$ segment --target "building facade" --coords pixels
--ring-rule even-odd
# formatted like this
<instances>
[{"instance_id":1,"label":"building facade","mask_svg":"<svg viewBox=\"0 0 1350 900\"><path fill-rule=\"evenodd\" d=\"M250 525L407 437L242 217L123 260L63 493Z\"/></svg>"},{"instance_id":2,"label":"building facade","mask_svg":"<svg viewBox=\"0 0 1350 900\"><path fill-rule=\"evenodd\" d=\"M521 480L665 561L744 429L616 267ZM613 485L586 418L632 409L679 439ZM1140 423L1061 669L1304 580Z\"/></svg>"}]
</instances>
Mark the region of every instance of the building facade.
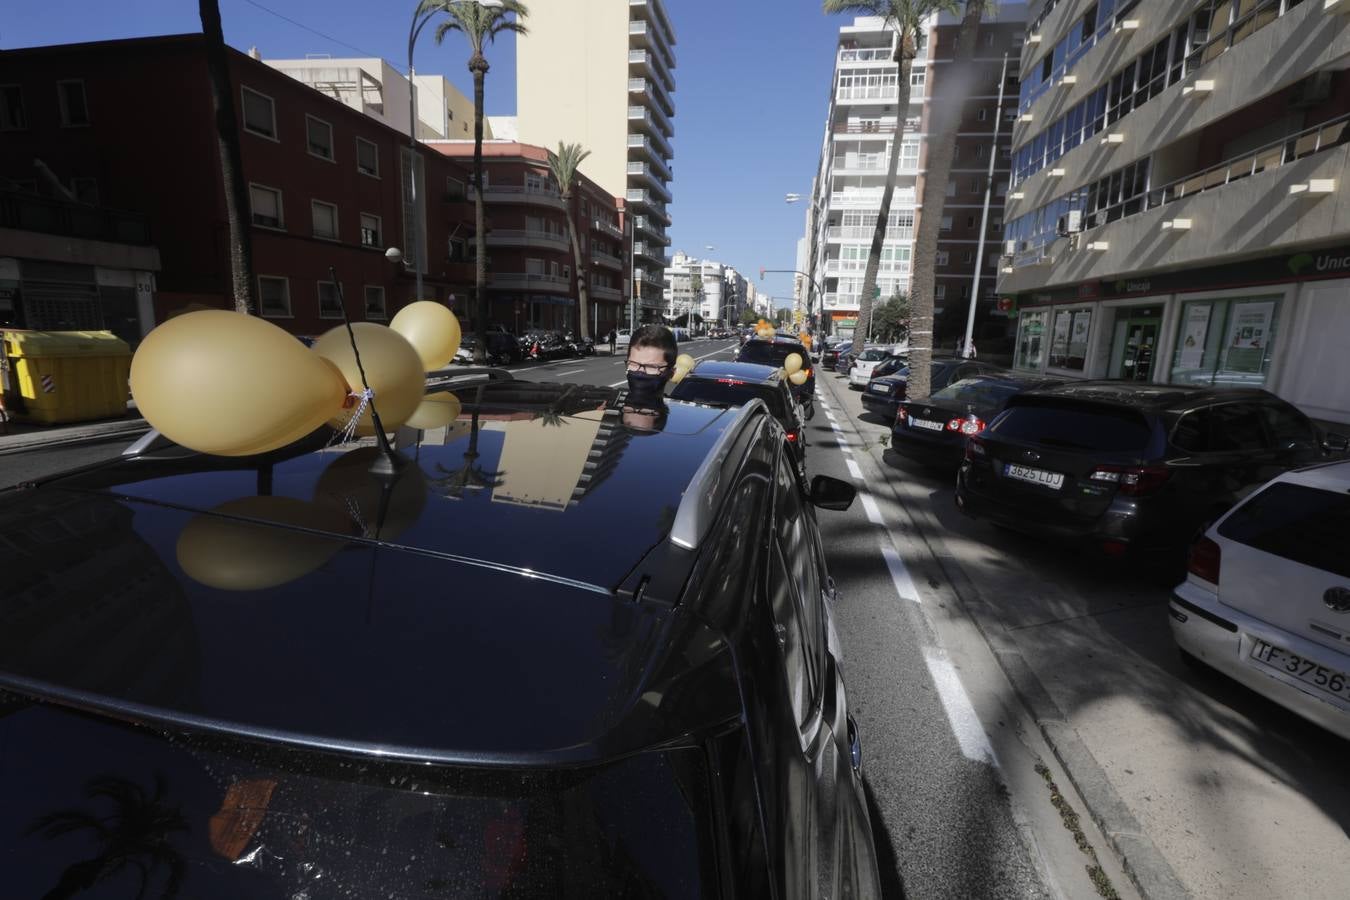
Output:
<instances>
[{"instance_id":1,"label":"building facade","mask_svg":"<svg viewBox=\"0 0 1350 900\"><path fill-rule=\"evenodd\" d=\"M579 175L568 206L548 168L548 151L541 147L494 139L483 144L483 176L488 258L489 321L507 325L513 332L579 328L579 284L583 281L588 286L590 333L595 337L626 325L624 289L628 267L622 222L622 204L585 175ZM427 141L430 148L471 169L475 144L471 141ZM447 185L447 195L455 198L457 213L472 219L471 186L455 183ZM569 217L575 228L582 261L578 271L567 228ZM458 239L473 244L470 232Z\"/></svg>"},{"instance_id":2,"label":"building facade","mask_svg":"<svg viewBox=\"0 0 1350 900\"><path fill-rule=\"evenodd\" d=\"M19 270L18 309L36 292L49 299L109 295L109 317L123 316L127 301L111 289L133 290L140 334L172 315L200 308L233 308L227 224L215 121L200 34L11 50L0 58L0 177L29 208L57 198L53 183L74 186L76 195L141 223L118 232L122 242L157 250L158 272L144 259L115 276L106 261L94 258L44 259L7 238L0 248L0 267ZM452 239L472 227L472 216L446 192L418 191L426 228L420 248L415 239L415 211L406 194L414 159L399 131L232 49L227 58L251 203L247 210L261 316L298 335L319 334L341 323L342 306L354 320L385 321L415 296L415 265L424 271L423 297L449 304L463 316L473 281L473 268ZM463 166L446 156L420 147L415 162L422 186L467 180ZM405 262L391 265L384 253L389 246L401 247ZM76 207L86 218L96 206L87 202ZM164 110L173 110L170 130Z\"/></svg>"},{"instance_id":3,"label":"building facade","mask_svg":"<svg viewBox=\"0 0 1350 900\"><path fill-rule=\"evenodd\" d=\"M1026 20L1026 3L1002 3L981 25L973 61L958 67L952 63L958 20L950 15L932 16L920 33L910 77L909 107L898 111L898 69L893 60L896 34L880 17L861 17L840 28L824 140L802 247L810 268L803 269L824 289L820 324L830 331L852 329L860 307L862 283L888 171L891 148L898 135L901 142L900 166L889 215L878 281L881 298L909 291L932 109L954 90L965 94L944 210L935 285L935 307L943 312L971 296L980 242L989 246L981 271L992 310L1003 197L997 189L990 193L988 225L981 234L990 153L997 154L993 187L1007 187L1009 163L1005 151L1011 134L997 111L1004 53L1015 55ZM807 283L793 286L798 307L810 299ZM1012 63L1007 83L1015 86L1016 64Z\"/></svg>"},{"instance_id":4,"label":"building facade","mask_svg":"<svg viewBox=\"0 0 1350 900\"><path fill-rule=\"evenodd\" d=\"M684 315L700 316L704 327L720 324L733 327L749 304L751 284L732 267L714 260L701 259L676 251L664 273L664 319L679 323Z\"/></svg>"},{"instance_id":5,"label":"building facade","mask_svg":"<svg viewBox=\"0 0 1350 900\"><path fill-rule=\"evenodd\" d=\"M592 154L581 167L603 190L626 199L625 222L637 301L630 313L637 321L659 321L665 309L663 271L670 262L668 236L674 106L675 33L661 0L590 0L582 4L536 4L530 8L529 33L517 41L517 125L522 142L553 148L560 142L579 143Z\"/></svg>"},{"instance_id":6,"label":"building facade","mask_svg":"<svg viewBox=\"0 0 1350 900\"><path fill-rule=\"evenodd\" d=\"M1046 3L1033 21L1021 61L1021 82L999 301L1017 316L1016 367L1080 378L1108 377L1169 384L1259 386L1273 391L1321 420L1350 423L1350 208L1339 202L1350 158L1350 34L1337 7L1307 0L1257 0L1238 4L1208 0L1064 1Z\"/></svg>"}]
</instances>

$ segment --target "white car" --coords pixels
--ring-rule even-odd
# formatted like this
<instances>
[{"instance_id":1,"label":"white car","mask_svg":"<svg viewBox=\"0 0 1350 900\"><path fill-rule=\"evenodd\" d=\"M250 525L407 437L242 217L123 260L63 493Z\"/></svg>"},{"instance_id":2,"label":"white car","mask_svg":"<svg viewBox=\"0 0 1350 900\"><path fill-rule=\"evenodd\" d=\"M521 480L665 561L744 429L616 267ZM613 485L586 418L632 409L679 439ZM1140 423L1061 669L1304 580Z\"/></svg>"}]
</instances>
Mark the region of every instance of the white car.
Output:
<instances>
[{"instance_id":1,"label":"white car","mask_svg":"<svg viewBox=\"0 0 1350 900\"><path fill-rule=\"evenodd\" d=\"M869 382L873 371L878 365L891 357L893 353L889 347L872 347L864 350L853 364L848 376L850 386L865 389Z\"/></svg>"},{"instance_id":2,"label":"white car","mask_svg":"<svg viewBox=\"0 0 1350 900\"><path fill-rule=\"evenodd\" d=\"M616 348L627 348L631 340L631 329L619 329L616 333Z\"/></svg>"},{"instance_id":3,"label":"white car","mask_svg":"<svg viewBox=\"0 0 1350 900\"><path fill-rule=\"evenodd\" d=\"M1174 590L1170 605L1171 632L1182 653L1214 668L1294 712L1344 738L1350 739L1350 551L1350 460L1288 472L1272 480L1218 520L1192 548L1187 579Z\"/></svg>"}]
</instances>

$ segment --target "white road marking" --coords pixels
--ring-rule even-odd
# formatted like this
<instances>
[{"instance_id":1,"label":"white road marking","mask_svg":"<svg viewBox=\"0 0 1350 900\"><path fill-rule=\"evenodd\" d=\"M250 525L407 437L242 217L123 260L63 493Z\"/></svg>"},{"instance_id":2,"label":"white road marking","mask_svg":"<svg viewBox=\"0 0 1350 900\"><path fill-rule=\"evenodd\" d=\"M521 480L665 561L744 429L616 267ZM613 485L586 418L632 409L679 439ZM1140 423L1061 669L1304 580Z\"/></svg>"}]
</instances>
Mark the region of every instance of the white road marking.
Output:
<instances>
[{"instance_id":1,"label":"white road marking","mask_svg":"<svg viewBox=\"0 0 1350 900\"><path fill-rule=\"evenodd\" d=\"M855 480L862 481L863 479L863 475L861 470L857 463L852 459L846 459L845 461L851 475Z\"/></svg>"},{"instance_id":2,"label":"white road marking","mask_svg":"<svg viewBox=\"0 0 1350 900\"><path fill-rule=\"evenodd\" d=\"M579 368L577 369L553 373L551 373L560 377L563 376L573 374L584 371L583 369Z\"/></svg>"},{"instance_id":3,"label":"white road marking","mask_svg":"<svg viewBox=\"0 0 1350 900\"><path fill-rule=\"evenodd\" d=\"M925 661L954 734L965 757L976 762L986 762L996 767L998 763L992 747L955 669L940 651L925 647L924 652Z\"/></svg>"},{"instance_id":4,"label":"white road marking","mask_svg":"<svg viewBox=\"0 0 1350 900\"><path fill-rule=\"evenodd\" d=\"M884 525L884 521L880 510L871 494L867 492L860 492L859 497L863 506L868 519L875 525Z\"/></svg>"},{"instance_id":5,"label":"white road marking","mask_svg":"<svg viewBox=\"0 0 1350 900\"><path fill-rule=\"evenodd\" d=\"M916 587L902 559L892 546L884 541L880 549L889 569L894 587L901 598L918 604L922 602Z\"/></svg>"}]
</instances>

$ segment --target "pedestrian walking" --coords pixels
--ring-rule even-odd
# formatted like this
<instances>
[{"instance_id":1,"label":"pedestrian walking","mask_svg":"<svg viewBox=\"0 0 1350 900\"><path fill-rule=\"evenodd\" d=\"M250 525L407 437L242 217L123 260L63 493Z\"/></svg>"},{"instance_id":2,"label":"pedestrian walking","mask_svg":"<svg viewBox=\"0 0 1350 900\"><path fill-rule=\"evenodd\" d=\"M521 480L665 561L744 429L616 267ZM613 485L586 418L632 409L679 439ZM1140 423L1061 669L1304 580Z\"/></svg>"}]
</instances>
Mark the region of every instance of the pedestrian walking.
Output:
<instances>
[{"instance_id":1,"label":"pedestrian walking","mask_svg":"<svg viewBox=\"0 0 1350 900\"><path fill-rule=\"evenodd\" d=\"M616 330L612 328L608 334L608 342L610 345L610 355L612 356L616 354L617 338L617 334Z\"/></svg>"}]
</instances>

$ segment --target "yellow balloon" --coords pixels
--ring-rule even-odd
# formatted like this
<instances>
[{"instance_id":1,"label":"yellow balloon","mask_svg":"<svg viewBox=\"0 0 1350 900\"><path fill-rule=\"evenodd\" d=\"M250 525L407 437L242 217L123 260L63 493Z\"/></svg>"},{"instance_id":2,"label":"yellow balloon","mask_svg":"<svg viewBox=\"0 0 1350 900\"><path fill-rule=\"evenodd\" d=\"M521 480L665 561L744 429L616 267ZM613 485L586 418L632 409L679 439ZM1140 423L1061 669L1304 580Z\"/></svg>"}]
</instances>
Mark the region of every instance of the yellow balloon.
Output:
<instances>
[{"instance_id":1,"label":"yellow balloon","mask_svg":"<svg viewBox=\"0 0 1350 900\"><path fill-rule=\"evenodd\" d=\"M678 384L686 377L690 370L683 368L677 367L671 377L670 382Z\"/></svg>"},{"instance_id":2,"label":"yellow balloon","mask_svg":"<svg viewBox=\"0 0 1350 900\"><path fill-rule=\"evenodd\" d=\"M387 497L383 497L384 486L368 469L380 451L378 447L361 447L342 454L329 465L320 476L314 489L314 503L339 511L350 521L352 534L386 541L395 539L420 518L428 491L424 473L417 463L409 462L398 469ZM383 522L379 519L382 500L385 504Z\"/></svg>"},{"instance_id":3,"label":"yellow balloon","mask_svg":"<svg viewBox=\"0 0 1350 900\"><path fill-rule=\"evenodd\" d=\"M295 337L261 318L223 310L202 310L170 318L150 332L133 357L130 372L130 389L145 420L172 442L199 452L225 456L244 456L278 449L308 434L341 411L349 386L338 369L308 351Z\"/></svg>"},{"instance_id":4,"label":"yellow balloon","mask_svg":"<svg viewBox=\"0 0 1350 900\"><path fill-rule=\"evenodd\" d=\"M415 429L428 430L443 428L459 418L462 406L458 396L451 392L444 391L427 395L405 424Z\"/></svg>"},{"instance_id":5,"label":"yellow balloon","mask_svg":"<svg viewBox=\"0 0 1350 900\"><path fill-rule=\"evenodd\" d=\"M789 379L793 384L799 386L805 384L809 377L809 373L803 369L790 374Z\"/></svg>"},{"instance_id":6,"label":"yellow balloon","mask_svg":"<svg viewBox=\"0 0 1350 900\"><path fill-rule=\"evenodd\" d=\"M802 369L803 364L803 360L800 354L794 352L788 355L784 362L784 368L788 374L792 374Z\"/></svg>"},{"instance_id":7,"label":"yellow balloon","mask_svg":"<svg viewBox=\"0 0 1350 900\"><path fill-rule=\"evenodd\" d=\"M426 372L443 368L453 360L459 348L462 334L460 323L452 311L438 302L427 300L418 300L401 309L389 323L389 328L405 337L418 353Z\"/></svg>"},{"instance_id":8,"label":"yellow balloon","mask_svg":"<svg viewBox=\"0 0 1350 900\"><path fill-rule=\"evenodd\" d=\"M799 333L799 339L808 350L812 347L812 340L810 335L805 332Z\"/></svg>"},{"instance_id":9,"label":"yellow balloon","mask_svg":"<svg viewBox=\"0 0 1350 900\"><path fill-rule=\"evenodd\" d=\"M352 326L370 387L384 427L391 431L404 424L422 402L425 391L425 369L416 349L401 334L381 325L363 322ZM311 348L314 353L333 361L354 391L362 390L362 382L345 326L339 326L322 335ZM369 435L375 433L371 416L369 409L363 412L357 430L358 434ZM345 410L327 420L334 428L344 428L353 410Z\"/></svg>"},{"instance_id":10,"label":"yellow balloon","mask_svg":"<svg viewBox=\"0 0 1350 900\"><path fill-rule=\"evenodd\" d=\"M350 520L334 508L289 497L253 496L229 501L191 519L180 534L176 547L177 560L186 574L206 586L222 590L241 591L261 590L285 584L317 570L347 544L343 537L356 531ZM262 520L288 526L280 529L236 520L240 518Z\"/></svg>"},{"instance_id":11,"label":"yellow balloon","mask_svg":"<svg viewBox=\"0 0 1350 900\"><path fill-rule=\"evenodd\" d=\"M677 357L675 365L677 369L692 370L697 363L692 356L688 354L682 354Z\"/></svg>"}]
</instances>

